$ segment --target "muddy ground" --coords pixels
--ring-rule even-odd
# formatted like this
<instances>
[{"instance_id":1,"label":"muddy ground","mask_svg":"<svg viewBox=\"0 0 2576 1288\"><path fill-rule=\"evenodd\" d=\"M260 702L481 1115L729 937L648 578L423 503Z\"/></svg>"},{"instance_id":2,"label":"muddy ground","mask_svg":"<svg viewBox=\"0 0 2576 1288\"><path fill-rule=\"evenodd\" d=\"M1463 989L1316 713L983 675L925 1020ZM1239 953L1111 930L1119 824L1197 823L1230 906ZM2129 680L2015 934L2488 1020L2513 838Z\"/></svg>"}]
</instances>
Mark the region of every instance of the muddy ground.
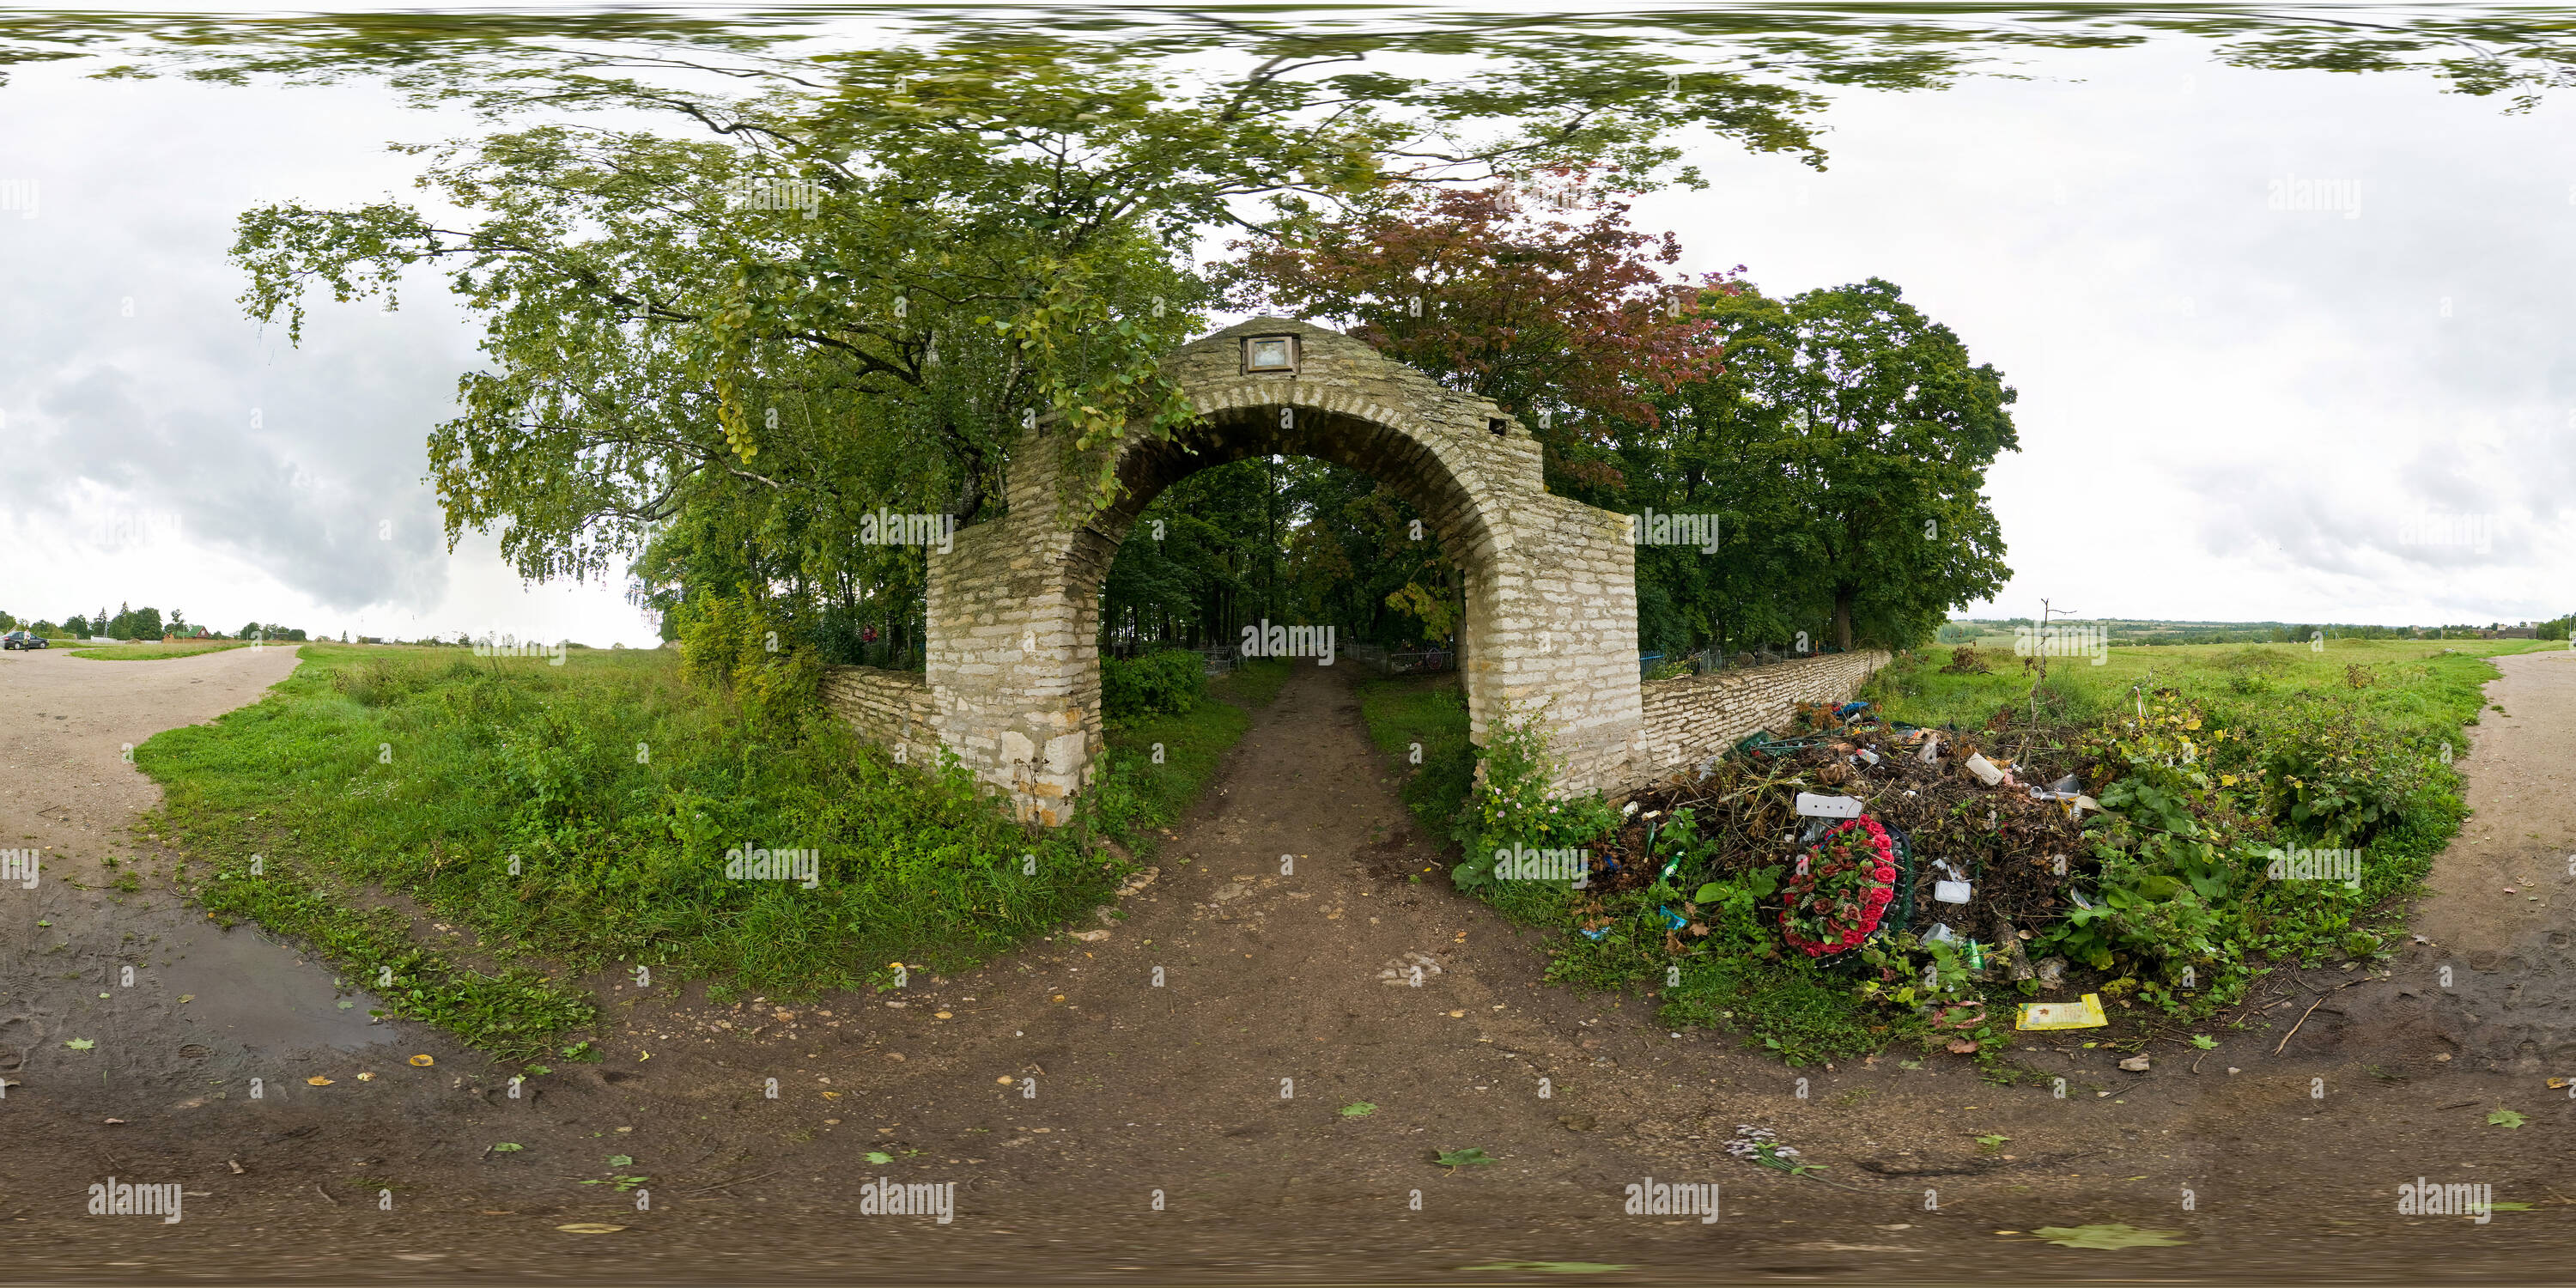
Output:
<instances>
[{"instance_id":1,"label":"muddy ground","mask_svg":"<svg viewBox=\"0 0 2576 1288\"><path fill-rule=\"evenodd\" d=\"M1363 732L1344 669L1302 668L1163 847L1158 875L1102 919L960 978L916 978L902 994L713 1006L697 990L610 988L604 1061L561 1064L512 1099L502 1070L418 1025L366 1021L366 998L248 927L219 934L149 879L131 894L105 888L155 848L127 830L155 789L120 758L121 745L249 700L293 665L281 649L143 663L0 654L0 839L48 848L38 888L0 890L0 1280L353 1279L794 1280L1521 1279L1594 1265L1608 1279L2536 1279L2576 1242L2575 1103L2542 1077L2575 1072L2564 943L2576 830L2562 745L2576 722L2576 655L2508 656L2465 760L2476 818L2439 865L2411 947L2383 972L2320 970L2273 980L2214 1051L2161 1043L2146 1074L2064 1038L2023 1053L2070 1088L1996 1086L1947 1054L1791 1071L1724 1036L1658 1029L1650 1003L1542 987L1543 944L1448 891ZM2491 1182L2496 1200L2531 1204L2489 1221L2400 1215L2396 1187L2414 1179ZM183 1220L85 1215L88 1187L107 1178L184 1186ZM1647 1180L1721 1183L1721 1219L1625 1214L1623 1186ZM953 1217L862 1215L859 1186L871 1178L955 1184ZM2112 1251L2053 1247L2023 1231L2111 1222L2176 1232L2180 1245ZM1725 1156L1738 1124L1769 1126L1827 1171L1791 1178ZM1473 1146L1499 1161L1450 1172L1433 1151ZM2526 1117L2518 1129L2486 1124L2499 1106Z\"/></svg>"}]
</instances>

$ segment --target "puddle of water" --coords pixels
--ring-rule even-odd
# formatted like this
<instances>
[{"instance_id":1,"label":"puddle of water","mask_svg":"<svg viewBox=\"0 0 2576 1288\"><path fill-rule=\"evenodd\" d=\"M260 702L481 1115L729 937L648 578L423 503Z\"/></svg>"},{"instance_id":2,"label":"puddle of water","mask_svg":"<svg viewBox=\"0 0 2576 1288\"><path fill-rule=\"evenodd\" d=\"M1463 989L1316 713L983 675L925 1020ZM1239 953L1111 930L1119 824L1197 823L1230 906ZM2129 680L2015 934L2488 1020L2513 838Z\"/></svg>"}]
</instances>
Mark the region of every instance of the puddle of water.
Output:
<instances>
[{"instance_id":1,"label":"puddle of water","mask_svg":"<svg viewBox=\"0 0 2576 1288\"><path fill-rule=\"evenodd\" d=\"M40 877L37 890L0 886L0 954L8 984L0 992L0 1070L19 1076L104 1070L149 1076L176 1069L223 1066L244 1055L274 1056L311 1049L353 1050L393 1040L391 1028L369 1023L373 1000L360 992L336 993L328 969L244 925L226 932L164 890L119 894ZM97 1044L84 1052L62 1046L75 1038Z\"/></svg>"}]
</instances>

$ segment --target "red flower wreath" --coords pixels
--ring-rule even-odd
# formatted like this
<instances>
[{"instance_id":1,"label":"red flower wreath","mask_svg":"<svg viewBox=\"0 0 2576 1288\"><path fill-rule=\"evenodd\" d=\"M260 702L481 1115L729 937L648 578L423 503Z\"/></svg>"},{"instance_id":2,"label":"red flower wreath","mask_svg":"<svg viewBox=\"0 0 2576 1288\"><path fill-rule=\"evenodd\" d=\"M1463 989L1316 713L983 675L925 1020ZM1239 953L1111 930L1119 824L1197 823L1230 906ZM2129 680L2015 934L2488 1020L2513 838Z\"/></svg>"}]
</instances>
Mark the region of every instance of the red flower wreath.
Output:
<instances>
[{"instance_id":1,"label":"red flower wreath","mask_svg":"<svg viewBox=\"0 0 2576 1288\"><path fill-rule=\"evenodd\" d=\"M1894 897L1893 887L1898 876L1894 843L1882 825L1865 814L1837 826L1808 851L1807 872L1792 877L1785 885L1780 925L1787 943L1812 957L1838 953L1860 945L1879 925Z\"/></svg>"}]
</instances>

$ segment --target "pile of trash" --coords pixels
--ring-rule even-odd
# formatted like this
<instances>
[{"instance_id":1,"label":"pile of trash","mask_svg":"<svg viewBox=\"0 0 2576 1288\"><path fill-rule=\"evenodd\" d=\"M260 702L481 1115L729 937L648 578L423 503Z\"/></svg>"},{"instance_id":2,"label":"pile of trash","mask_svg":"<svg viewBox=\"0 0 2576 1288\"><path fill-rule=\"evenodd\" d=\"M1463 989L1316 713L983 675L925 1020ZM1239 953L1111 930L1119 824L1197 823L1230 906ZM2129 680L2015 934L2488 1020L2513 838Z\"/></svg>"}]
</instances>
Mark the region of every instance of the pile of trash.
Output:
<instances>
[{"instance_id":1,"label":"pile of trash","mask_svg":"<svg viewBox=\"0 0 2576 1288\"><path fill-rule=\"evenodd\" d=\"M1906 855L1896 900L1878 933L1909 931L1921 940L1952 943L1972 970L2000 967L2008 979L2033 977L2022 944L2081 904L2079 883L2094 866L2081 836L2084 818L2102 807L2082 790L2089 764L2036 736L2008 749L2003 738L1883 720L1867 703L1803 709L1796 734L1755 733L1727 754L1632 796L1621 826L1604 842L1598 881L1615 890L1643 885L1659 877L1683 889L1776 865L1789 872L1812 843L1844 819L1866 815L1901 837ZM1691 809L1699 845L1687 858L1654 841L1674 810ZM1766 923L1777 921L1778 907L1764 907Z\"/></svg>"}]
</instances>

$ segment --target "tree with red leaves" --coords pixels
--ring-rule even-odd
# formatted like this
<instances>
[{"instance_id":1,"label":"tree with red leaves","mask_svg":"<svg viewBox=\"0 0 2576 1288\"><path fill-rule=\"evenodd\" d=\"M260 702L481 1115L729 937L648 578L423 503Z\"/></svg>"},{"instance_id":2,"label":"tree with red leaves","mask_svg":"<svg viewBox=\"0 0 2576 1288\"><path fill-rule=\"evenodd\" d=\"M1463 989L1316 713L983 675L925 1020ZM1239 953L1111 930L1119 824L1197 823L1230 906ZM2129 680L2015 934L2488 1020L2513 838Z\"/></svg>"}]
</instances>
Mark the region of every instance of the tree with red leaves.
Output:
<instances>
[{"instance_id":1,"label":"tree with red leaves","mask_svg":"<svg viewBox=\"0 0 2576 1288\"><path fill-rule=\"evenodd\" d=\"M1549 490L1611 510L1713 515L1725 553L1684 546L1640 546L1637 565L1640 646L1668 653L1729 642L1853 648L1865 640L1905 647L1928 635L1949 609L1992 594L2007 576L1999 527L1980 492L1988 465L2016 445L2002 375L1880 280L1770 300L1729 271L1693 279L1665 268L1681 257L1676 237L1645 234L1581 179L1448 191L1332 224L1309 220L1279 239L1247 244L1231 283L1234 301L1338 323L1380 351L1516 413L1543 443ZM1385 602L1429 622L1459 584L1443 559L1428 591L1420 574Z\"/></svg>"},{"instance_id":2,"label":"tree with red leaves","mask_svg":"<svg viewBox=\"0 0 2576 1288\"><path fill-rule=\"evenodd\" d=\"M1236 303L1323 320L1451 386L1489 398L1529 427L1542 446L1545 478L1554 491L1611 508L1625 508L1626 480L1613 447L1625 434L1660 424L1659 402L1719 374L1717 325L1698 317L1701 291L1726 289L1722 274L1699 282L1658 267L1678 261L1681 247L1671 234L1658 238L1630 227L1625 204L1607 201L1579 176L1445 191L1339 222L1303 221L1281 236L1236 245L1246 258L1225 269ZM1392 610L1419 620L1426 638L1447 638L1463 610L1463 582L1445 551L1438 551L1383 601Z\"/></svg>"},{"instance_id":3,"label":"tree with red leaves","mask_svg":"<svg viewBox=\"0 0 2576 1288\"><path fill-rule=\"evenodd\" d=\"M1628 225L1626 204L1605 200L1579 176L1545 182L1447 191L1341 223L1308 223L1291 238L1237 244L1247 255L1233 273L1236 301L1339 323L1352 335L1456 388L1487 397L1523 420L1549 449L1549 472L1591 489L1618 490L1617 467L1602 456L1571 449L1612 444L1624 427L1658 425L1657 399L1719 371L1718 326L1697 316L1700 291L1727 289L1724 274L1697 281L1657 268L1677 262L1681 249L1671 233L1658 238Z\"/></svg>"}]
</instances>

